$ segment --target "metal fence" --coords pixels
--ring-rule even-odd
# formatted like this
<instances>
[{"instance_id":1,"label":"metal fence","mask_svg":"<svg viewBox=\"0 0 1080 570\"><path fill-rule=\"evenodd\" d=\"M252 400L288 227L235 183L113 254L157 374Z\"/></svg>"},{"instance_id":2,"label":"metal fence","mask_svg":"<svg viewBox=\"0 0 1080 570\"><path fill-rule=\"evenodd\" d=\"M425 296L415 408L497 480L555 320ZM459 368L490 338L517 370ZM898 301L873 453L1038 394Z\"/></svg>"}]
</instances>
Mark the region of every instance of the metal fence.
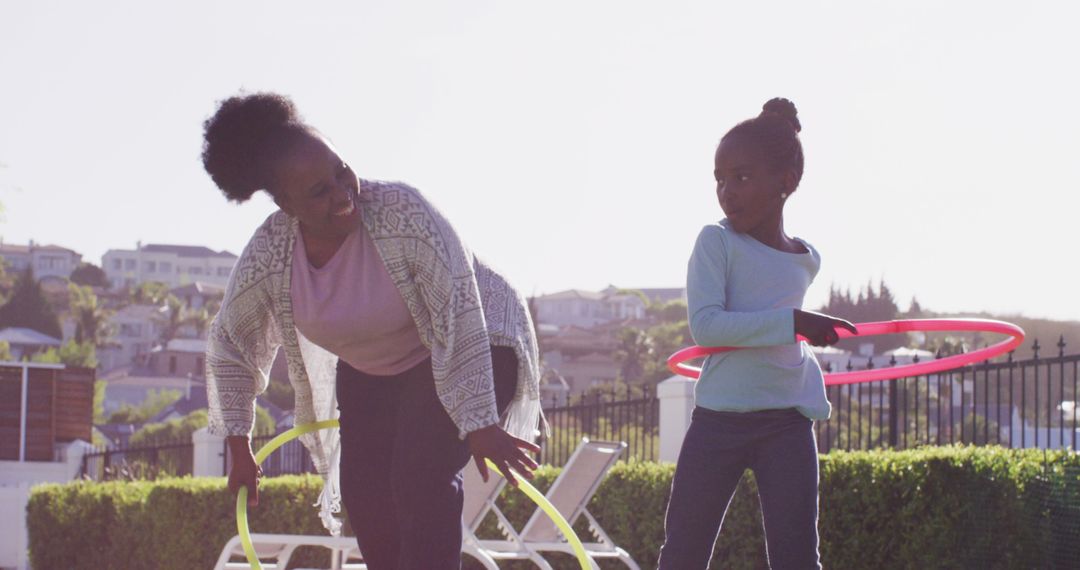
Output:
<instances>
[{"instance_id":1,"label":"metal fence","mask_svg":"<svg viewBox=\"0 0 1080 570\"><path fill-rule=\"evenodd\" d=\"M83 455L79 477L97 481L118 479L125 480L143 479L152 480L166 476L180 476L193 474L193 444L188 441L138 446L97 447Z\"/></svg>"},{"instance_id":2,"label":"metal fence","mask_svg":"<svg viewBox=\"0 0 1080 570\"><path fill-rule=\"evenodd\" d=\"M903 449L925 445L964 443L980 445L999 445L1013 448L1080 449L1080 390L1080 354L1066 355L1064 339L1057 343L1058 355L1050 357L1042 356L1038 340L1032 346L1032 358L1017 361L1012 353L1003 361L981 363L943 373L878 382L829 387L826 392L833 407L832 418L816 423L819 451L883 448Z\"/></svg>"},{"instance_id":3,"label":"metal fence","mask_svg":"<svg viewBox=\"0 0 1080 570\"><path fill-rule=\"evenodd\" d=\"M926 445L965 443L1019 448L1080 449L1080 353L1066 356L1064 339L1057 342L1057 356L1043 357L1037 340L1032 346L1032 357L1018 361L1011 352L1004 361L981 363L943 373L861 384L828 387L827 394L833 408L830 420L815 422L819 451L885 448L903 449ZM628 448L622 459L657 460L659 453L659 401L654 387L618 386L618 392L595 392L545 402L544 412L551 429L551 437L542 441L542 448L538 462L562 466L583 438L626 441ZM155 478L162 475L182 475L192 473L192 443L180 442L164 445L99 449L83 456L82 476L95 479L128 478ZM266 475L314 472L310 456L299 440L292 440L270 455L262 467ZM256 451L274 435L254 436L252 446ZM226 444L223 474L227 474L232 461Z\"/></svg>"},{"instance_id":4,"label":"metal fence","mask_svg":"<svg viewBox=\"0 0 1080 570\"><path fill-rule=\"evenodd\" d=\"M551 437L542 441L542 450L537 461L542 464L563 465L580 443L584 436L594 440L611 440L627 442L628 446L620 460L633 459L655 461L659 454L659 404L655 387L636 387L620 386L622 393L610 392L595 392L571 397L565 403L554 400L544 407L544 413L550 427Z\"/></svg>"},{"instance_id":5,"label":"metal fence","mask_svg":"<svg viewBox=\"0 0 1080 570\"><path fill-rule=\"evenodd\" d=\"M293 439L280 447L266 458L261 465L262 471L265 476L274 476L287 474L316 473L308 451L299 439ZM268 442L274 438L276 434L253 435L251 445L252 450L257 451ZM233 460L227 442L223 445L223 453L225 458L223 475L228 475Z\"/></svg>"},{"instance_id":6,"label":"metal fence","mask_svg":"<svg viewBox=\"0 0 1080 570\"><path fill-rule=\"evenodd\" d=\"M544 412L551 428L551 438L540 441L542 450L536 459L543 464L563 465L584 437L596 440L615 440L627 442L628 447L621 459L657 460L659 448L659 401L656 397L654 388L632 387L628 389L624 386L623 393L603 392L584 394L545 403ZM270 455L262 465L263 473L267 476L315 472L309 453L299 440L292 440ZM252 449L257 450L275 435L264 435L252 437ZM228 473L232 463L231 453L225 443L224 475Z\"/></svg>"}]
</instances>

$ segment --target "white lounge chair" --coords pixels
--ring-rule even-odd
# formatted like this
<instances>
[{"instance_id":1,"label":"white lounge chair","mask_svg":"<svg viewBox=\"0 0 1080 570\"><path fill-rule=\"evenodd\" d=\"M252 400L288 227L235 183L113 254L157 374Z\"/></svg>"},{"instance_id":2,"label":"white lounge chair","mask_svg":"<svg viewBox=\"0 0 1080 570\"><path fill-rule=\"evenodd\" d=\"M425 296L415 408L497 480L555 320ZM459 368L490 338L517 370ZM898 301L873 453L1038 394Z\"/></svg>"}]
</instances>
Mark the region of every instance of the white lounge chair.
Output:
<instances>
[{"instance_id":1,"label":"white lounge chair","mask_svg":"<svg viewBox=\"0 0 1080 570\"><path fill-rule=\"evenodd\" d=\"M552 570L549 564L538 554L526 548L514 528L496 506L495 502L506 484L506 480L493 470L489 470L489 478L485 484L476 466L471 463L464 468L464 502L462 515L463 525L463 552L477 559L487 570L499 570L495 560L530 560L543 570ZM495 513L499 529L505 538L503 547L498 550L489 550L481 546L484 542L474 535L488 512Z\"/></svg>"},{"instance_id":2,"label":"white lounge chair","mask_svg":"<svg viewBox=\"0 0 1080 570\"><path fill-rule=\"evenodd\" d=\"M340 537L313 535L268 534L251 533L252 544L264 570L285 570L295 549L300 546L320 546L331 550L331 565L329 570L366 570L367 566L354 560L360 556L355 537L342 536ZM250 570L251 566L246 559L240 539L238 535L228 541L223 549L215 566L215 570ZM237 557L243 561L231 561Z\"/></svg>"},{"instance_id":3,"label":"white lounge chair","mask_svg":"<svg viewBox=\"0 0 1080 570\"><path fill-rule=\"evenodd\" d=\"M572 526L580 516L585 516L594 540L582 544L592 559L617 558L633 570L641 569L626 551L616 545L586 508L606 474L628 445L623 442L592 441L585 437L581 444L571 456L545 496ZM492 501L488 504L499 519L501 529L504 533L504 540L477 540L477 544L484 553L493 558L526 558L535 562L544 570L551 567L545 563L537 562L540 552L561 552L573 555L574 551L550 518L538 506L520 533L516 533Z\"/></svg>"},{"instance_id":4,"label":"white lounge chair","mask_svg":"<svg viewBox=\"0 0 1080 570\"><path fill-rule=\"evenodd\" d=\"M331 570L366 570L355 537L342 537L303 535L265 534L251 534L253 546L265 570L285 570L296 547L307 545L322 546L331 550ZM507 482L493 470L487 483L483 482L476 467L471 464L465 468L465 494L463 510L463 552L475 558L488 570L500 570L493 558L478 548L473 532L478 527ZM251 570L238 535L234 536L226 545L219 557L215 570ZM519 556L499 556L499 558L517 558L528 559L532 553L522 549ZM551 570L539 555L531 555L538 559L543 570ZM502 512L495 512L512 534L513 529L502 517ZM230 561L237 558L244 561Z\"/></svg>"}]
</instances>

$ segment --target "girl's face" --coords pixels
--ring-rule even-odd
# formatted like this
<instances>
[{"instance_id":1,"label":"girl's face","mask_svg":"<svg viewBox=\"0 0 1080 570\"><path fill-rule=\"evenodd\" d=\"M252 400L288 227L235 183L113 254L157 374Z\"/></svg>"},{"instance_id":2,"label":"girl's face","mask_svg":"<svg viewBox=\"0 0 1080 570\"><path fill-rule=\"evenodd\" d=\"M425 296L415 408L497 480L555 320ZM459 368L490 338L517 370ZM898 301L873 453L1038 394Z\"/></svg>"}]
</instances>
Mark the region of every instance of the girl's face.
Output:
<instances>
[{"instance_id":1,"label":"girl's face","mask_svg":"<svg viewBox=\"0 0 1080 570\"><path fill-rule=\"evenodd\" d=\"M338 155L330 143L316 134L304 138L291 149L282 160L275 171L273 194L277 203L284 211L298 218L306 233L312 236L330 239L343 238L359 227L361 220L357 195L359 185L358 178L352 170Z\"/></svg>"},{"instance_id":2,"label":"girl's face","mask_svg":"<svg viewBox=\"0 0 1080 570\"><path fill-rule=\"evenodd\" d=\"M717 184L717 196L721 207L734 230L740 233L755 233L768 229L773 223L779 228L785 199L781 194L790 194L789 177L782 172L774 172L759 151L750 145L729 139L721 142L715 155L714 174Z\"/></svg>"}]
</instances>

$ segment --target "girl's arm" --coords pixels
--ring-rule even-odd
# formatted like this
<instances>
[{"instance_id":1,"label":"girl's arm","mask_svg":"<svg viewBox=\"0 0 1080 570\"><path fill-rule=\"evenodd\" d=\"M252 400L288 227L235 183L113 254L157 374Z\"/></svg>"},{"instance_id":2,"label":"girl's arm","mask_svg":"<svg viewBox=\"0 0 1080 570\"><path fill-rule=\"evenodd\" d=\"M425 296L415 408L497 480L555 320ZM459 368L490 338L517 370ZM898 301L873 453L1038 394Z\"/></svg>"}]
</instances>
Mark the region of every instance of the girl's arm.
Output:
<instances>
[{"instance_id":1,"label":"girl's arm","mask_svg":"<svg viewBox=\"0 0 1080 570\"><path fill-rule=\"evenodd\" d=\"M757 347L790 344L795 343L794 312L793 308L785 308L746 312L727 311L726 244L722 235L722 229L716 226L706 226L699 235L688 266L687 288L689 327L695 343L701 346Z\"/></svg>"}]
</instances>

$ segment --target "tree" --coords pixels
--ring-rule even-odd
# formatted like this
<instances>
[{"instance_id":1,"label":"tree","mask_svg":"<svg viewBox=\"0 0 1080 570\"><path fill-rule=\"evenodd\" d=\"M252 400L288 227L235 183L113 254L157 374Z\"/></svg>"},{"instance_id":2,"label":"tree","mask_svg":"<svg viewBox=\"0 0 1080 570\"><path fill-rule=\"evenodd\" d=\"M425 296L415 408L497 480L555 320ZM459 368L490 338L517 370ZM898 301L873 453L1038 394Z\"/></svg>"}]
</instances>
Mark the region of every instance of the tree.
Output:
<instances>
[{"instance_id":1,"label":"tree","mask_svg":"<svg viewBox=\"0 0 1080 570\"><path fill-rule=\"evenodd\" d=\"M105 272L99 267L93 264L84 262L77 267L70 275L69 280L75 284L91 287L99 287L108 288L110 284Z\"/></svg>"},{"instance_id":2,"label":"tree","mask_svg":"<svg viewBox=\"0 0 1080 570\"><path fill-rule=\"evenodd\" d=\"M268 385L265 395L270 402L282 410L290 410L294 409L295 403L294 391L289 381L277 381L271 380Z\"/></svg>"},{"instance_id":3,"label":"tree","mask_svg":"<svg viewBox=\"0 0 1080 570\"><path fill-rule=\"evenodd\" d=\"M615 361L619 366L619 375L625 382L632 383L641 379L645 372L647 364L654 356L655 352L652 340L645 331L631 327L627 327L620 330L617 334L618 344L613 356Z\"/></svg>"},{"instance_id":4,"label":"tree","mask_svg":"<svg viewBox=\"0 0 1080 570\"><path fill-rule=\"evenodd\" d=\"M11 327L19 327L28 328L56 338L62 338L61 328L56 314L48 303L40 286L33 275L32 269L28 267L20 276L10 299L0 309L0 329Z\"/></svg>"},{"instance_id":5,"label":"tree","mask_svg":"<svg viewBox=\"0 0 1080 570\"><path fill-rule=\"evenodd\" d=\"M145 422L165 408L179 400L181 396L181 391L164 389L159 390L151 389L140 405L136 406L129 404L124 404L110 415L106 422L110 424L118 424L141 423Z\"/></svg>"},{"instance_id":6,"label":"tree","mask_svg":"<svg viewBox=\"0 0 1080 570\"><path fill-rule=\"evenodd\" d=\"M169 320L162 332L161 343L166 344L177 336L179 330L185 323L185 302L171 294L167 294L165 301L169 310Z\"/></svg>"},{"instance_id":7,"label":"tree","mask_svg":"<svg viewBox=\"0 0 1080 570\"><path fill-rule=\"evenodd\" d=\"M16 282L17 277L7 270L6 265L1 259L0 262L0 306L4 303L13 290Z\"/></svg>"},{"instance_id":8,"label":"tree","mask_svg":"<svg viewBox=\"0 0 1080 570\"><path fill-rule=\"evenodd\" d=\"M208 426L208 415L206 409L196 410L181 418L176 418L163 422L150 423L141 427L132 434L129 442L132 446L162 444L180 442L189 442L192 434L195 430Z\"/></svg>"},{"instance_id":9,"label":"tree","mask_svg":"<svg viewBox=\"0 0 1080 570\"><path fill-rule=\"evenodd\" d=\"M141 283L132 290L131 295L131 302L134 304L141 304L160 305L166 302L168 295L169 297L168 287L165 283L150 281Z\"/></svg>"},{"instance_id":10,"label":"tree","mask_svg":"<svg viewBox=\"0 0 1080 570\"><path fill-rule=\"evenodd\" d=\"M187 309L182 320L185 324L190 324L194 327L198 338L203 338L211 321L212 316L207 306L197 309Z\"/></svg>"},{"instance_id":11,"label":"tree","mask_svg":"<svg viewBox=\"0 0 1080 570\"><path fill-rule=\"evenodd\" d=\"M101 380L94 380L94 393L92 402L93 410L93 425L100 425L105 423L104 406L104 402L106 395L107 382Z\"/></svg>"},{"instance_id":12,"label":"tree","mask_svg":"<svg viewBox=\"0 0 1080 570\"><path fill-rule=\"evenodd\" d=\"M693 344L688 325L688 321L684 318L682 321L659 324L649 328L647 333L653 341L654 353L654 358L647 363L643 381L651 385L659 382L671 376L671 373L667 366L667 359L678 350Z\"/></svg>"},{"instance_id":13,"label":"tree","mask_svg":"<svg viewBox=\"0 0 1080 570\"><path fill-rule=\"evenodd\" d=\"M98 300L92 289L88 286L69 283L69 303L71 311L76 323L75 339L77 343L88 342L95 346L102 346L111 335L107 319L113 314L98 304Z\"/></svg>"},{"instance_id":14,"label":"tree","mask_svg":"<svg viewBox=\"0 0 1080 570\"><path fill-rule=\"evenodd\" d=\"M208 413L206 409L198 409L181 418L176 418L161 422L146 424L133 433L129 441L133 445L148 445L178 442L190 442L194 431L208 425ZM270 413L264 407L256 405L255 434L273 434L276 430L276 426Z\"/></svg>"},{"instance_id":15,"label":"tree","mask_svg":"<svg viewBox=\"0 0 1080 570\"><path fill-rule=\"evenodd\" d=\"M686 320L688 310L686 302L680 299L676 299L665 303L653 303L648 306L647 311L648 315L663 323L675 323Z\"/></svg>"},{"instance_id":16,"label":"tree","mask_svg":"<svg viewBox=\"0 0 1080 570\"><path fill-rule=\"evenodd\" d=\"M60 349L51 348L46 351L37 353L30 358L31 362L62 364L79 367L96 368L97 364L95 346L89 342L78 343L74 339L70 339L61 345Z\"/></svg>"},{"instance_id":17,"label":"tree","mask_svg":"<svg viewBox=\"0 0 1080 570\"><path fill-rule=\"evenodd\" d=\"M10 344L6 341L0 341L0 361L12 361L13 359L12 353L10 351Z\"/></svg>"},{"instance_id":18,"label":"tree","mask_svg":"<svg viewBox=\"0 0 1080 570\"><path fill-rule=\"evenodd\" d=\"M834 286L830 288L829 302L819 310L824 313L856 323L895 320L899 315L899 310L891 291L885 283L880 281L876 292L872 282L859 292L856 298L852 299L850 291L846 290L842 292ZM876 351L880 352L908 345L907 335L887 335L873 338ZM854 351L864 340L856 337L840 341L837 346L844 349Z\"/></svg>"},{"instance_id":19,"label":"tree","mask_svg":"<svg viewBox=\"0 0 1080 570\"><path fill-rule=\"evenodd\" d=\"M905 316L908 318L920 318L924 315L924 311L917 299L913 296L908 310Z\"/></svg>"}]
</instances>

